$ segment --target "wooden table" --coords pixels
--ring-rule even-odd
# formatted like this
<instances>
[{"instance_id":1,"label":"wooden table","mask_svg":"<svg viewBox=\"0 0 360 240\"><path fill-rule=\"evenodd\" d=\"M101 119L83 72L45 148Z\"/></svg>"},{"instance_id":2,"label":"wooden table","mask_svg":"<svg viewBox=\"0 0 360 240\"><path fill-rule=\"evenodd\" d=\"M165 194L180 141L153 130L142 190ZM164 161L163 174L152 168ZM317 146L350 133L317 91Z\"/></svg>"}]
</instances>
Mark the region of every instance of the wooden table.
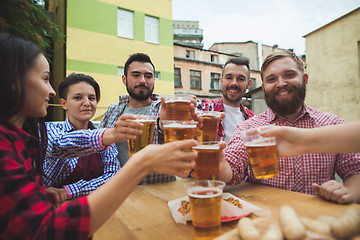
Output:
<instances>
[{"instance_id":1,"label":"wooden table","mask_svg":"<svg viewBox=\"0 0 360 240\"><path fill-rule=\"evenodd\" d=\"M166 183L145 185L138 186L112 216L94 235L95 240L117 239L132 240L155 239L159 240L178 239L193 239L193 228L190 221L185 225L175 223L168 207L167 202L187 195L184 184L188 179L182 179L175 181ZM341 205L327 201L315 196L283 190L249 183L242 183L235 187L226 187L224 191L228 191L242 199L259 207L270 210L272 220L277 221L279 208L283 205L291 205L299 215L314 218L320 215L328 215L338 217L349 205ZM237 221L222 224L222 232L224 233L236 227ZM360 205L356 204L351 204L354 206L360 209ZM251 219L257 216L250 215Z\"/></svg>"}]
</instances>

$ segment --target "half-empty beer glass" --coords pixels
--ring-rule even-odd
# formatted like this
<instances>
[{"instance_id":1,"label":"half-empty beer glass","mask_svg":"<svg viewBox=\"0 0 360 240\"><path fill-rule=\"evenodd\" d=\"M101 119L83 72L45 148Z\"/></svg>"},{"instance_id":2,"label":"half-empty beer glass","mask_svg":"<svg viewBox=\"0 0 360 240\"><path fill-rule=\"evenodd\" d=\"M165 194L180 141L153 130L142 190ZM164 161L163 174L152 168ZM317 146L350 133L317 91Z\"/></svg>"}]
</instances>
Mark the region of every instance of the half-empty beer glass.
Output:
<instances>
[{"instance_id":1,"label":"half-empty beer glass","mask_svg":"<svg viewBox=\"0 0 360 240\"><path fill-rule=\"evenodd\" d=\"M175 94L177 95L172 95L164 96L166 105L167 120L177 120L190 121L190 105L192 96L187 94Z\"/></svg>"},{"instance_id":2,"label":"half-empty beer glass","mask_svg":"<svg viewBox=\"0 0 360 240\"><path fill-rule=\"evenodd\" d=\"M130 121L134 121L139 122L143 124L143 127L138 129L143 131L142 135L137 135L136 139L128 139L128 141L129 157L130 157L134 154L142 149L148 145L152 143L155 126L157 116L139 115L137 115L137 119L133 120L127 120Z\"/></svg>"},{"instance_id":3,"label":"half-empty beer glass","mask_svg":"<svg viewBox=\"0 0 360 240\"><path fill-rule=\"evenodd\" d=\"M279 175L277 156L277 148L276 144L275 137L264 137L259 134L259 128L257 129L252 129L241 132L241 136L245 145L247 153L249 157L252 170L256 178L261 179L265 179L273 177Z\"/></svg>"},{"instance_id":4,"label":"half-empty beer glass","mask_svg":"<svg viewBox=\"0 0 360 240\"><path fill-rule=\"evenodd\" d=\"M192 223L194 227L195 231L195 239L200 240L208 240L213 239L221 234L221 201L223 190L225 183L221 181L207 180L191 180L185 184L189 198L191 212L192 218Z\"/></svg>"},{"instance_id":5,"label":"half-empty beer glass","mask_svg":"<svg viewBox=\"0 0 360 240\"><path fill-rule=\"evenodd\" d=\"M217 139L217 134L221 113L222 112L212 111L200 111L196 113L203 118L203 125L202 129L199 129L201 135L196 138L200 142L216 141Z\"/></svg>"}]
</instances>

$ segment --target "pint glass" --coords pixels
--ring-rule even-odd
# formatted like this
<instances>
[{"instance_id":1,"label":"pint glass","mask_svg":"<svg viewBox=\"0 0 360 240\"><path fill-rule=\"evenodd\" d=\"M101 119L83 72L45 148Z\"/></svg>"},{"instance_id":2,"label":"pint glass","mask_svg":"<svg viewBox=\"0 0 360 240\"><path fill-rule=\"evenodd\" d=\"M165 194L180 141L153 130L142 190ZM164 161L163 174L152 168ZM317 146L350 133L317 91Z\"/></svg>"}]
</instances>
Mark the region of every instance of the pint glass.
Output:
<instances>
[{"instance_id":1,"label":"pint glass","mask_svg":"<svg viewBox=\"0 0 360 240\"><path fill-rule=\"evenodd\" d=\"M198 146L192 148L198 152L198 156L196 160L195 159L196 165L195 164L196 179L199 180L215 180L219 179L219 172L220 150L220 146L218 141L215 141L211 142L200 142Z\"/></svg>"},{"instance_id":2,"label":"pint glass","mask_svg":"<svg viewBox=\"0 0 360 240\"><path fill-rule=\"evenodd\" d=\"M134 154L142 149L148 145L152 143L155 126L157 116L138 115L136 120L127 120L130 121L134 121L139 122L143 124L143 127L138 129L143 131L142 135L138 135L135 139L128 139L128 141L129 157L130 157Z\"/></svg>"},{"instance_id":3,"label":"pint glass","mask_svg":"<svg viewBox=\"0 0 360 240\"><path fill-rule=\"evenodd\" d=\"M174 95L164 96L166 105L167 120L177 120L190 121L190 111L191 95L183 94L176 94L178 95Z\"/></svg>"},{"instance_id":4,"label":"pint glass","mask_svg":"<svg viewBox=\"0 0 360 240\"><path fill-rule=\"evenodd\" d=\"M241 136L244 142L245 147L250 160L251 167L254 174L257 179L265 179L273 177L279 174L277 158L277 148L276 144L275 137L264 137L260 135L256 129L252 129L241 132Z\"/></svg>"},{"instance_id":5,"label":"pint glass","mask_svg":"<svg viewBox=\"0 0 360 240\"><path fill-rule=\"evenodd\" d=\"M199 129L201 135L197 137L198 141L201 142L216 141L217 139L217 134L221 113L222 112L212 111L199 111L197 116L201 116L203 119L203 125L202 129Z\"/></svg>"},{"instance_id":6,"label":"pint glass","mask_svg":"<svg viewBox=\"0 0 360 240\"><path fill-rule=\"evenodd\" d=\"M163 120L161 121L164 131L164 142L166 143L181 140L190 139L194 139L196 131L196 127L198 122L192 121L179 121L167 120ZM187 149L183 149L183 151L190 151L193 149L189 148ZM184 172L187 173L191 170L188 170Z\"/></svg>"},{"instance_id":7,"label":"pint glass","mask_svg":"<svg viewBox=\"0 0 360 240\"><path fill-rule=\"evenodd\" d=\"M221 181L206 180L194 181L195 180L185 183L185 188L187 189L187 193L189 197L192 219L192 223L194 227L195 233L195 239L200 240L208 240L213 239L221 234L221 201L223 190L225 183Z\"/></svg>"}]
</instances>

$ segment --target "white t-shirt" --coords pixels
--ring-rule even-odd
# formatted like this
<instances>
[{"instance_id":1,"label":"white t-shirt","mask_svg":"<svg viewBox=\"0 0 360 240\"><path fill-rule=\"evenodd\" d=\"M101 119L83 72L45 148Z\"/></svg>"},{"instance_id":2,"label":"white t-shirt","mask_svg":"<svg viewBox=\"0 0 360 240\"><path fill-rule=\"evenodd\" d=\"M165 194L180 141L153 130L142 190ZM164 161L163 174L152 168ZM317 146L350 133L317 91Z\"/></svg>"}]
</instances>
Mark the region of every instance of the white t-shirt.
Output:
<instances>
[{"instance_id":1,"label":"white t-shirt","mask_svg":"<svg viewBox=\"0 0 360 240\"><path fill-rule=\"evenodd\" d=\"M231 139L236 130L238 124L244 121L244 117L242 112L240 111L240 107L234 107L223 104L225 114L225 118L223 119L224 133L224 138L223 140L228 144Z\"/></svg>"}]
</instances>

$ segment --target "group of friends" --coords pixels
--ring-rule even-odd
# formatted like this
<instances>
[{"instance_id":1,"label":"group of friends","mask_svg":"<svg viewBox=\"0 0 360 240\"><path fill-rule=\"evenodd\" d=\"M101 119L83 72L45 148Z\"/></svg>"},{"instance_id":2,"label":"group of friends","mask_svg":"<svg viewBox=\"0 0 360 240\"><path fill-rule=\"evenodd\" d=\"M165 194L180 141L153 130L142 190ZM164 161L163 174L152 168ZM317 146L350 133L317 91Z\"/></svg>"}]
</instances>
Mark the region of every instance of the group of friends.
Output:
<instances>
[{"instance_id":1,"label":"group of friends","mask_svg":"<svg viewBox=\"0 0 360 240\"><path fill-rule=\"evenodd\" d=\"M155 67L148 55L141 53L132 54L125 64L122 80L129 95L119 97L119 102L109 106L100 124L100 128L96 128L90 120L94 115L101 95L98 83L89 75L72 73L61 82L58 89L61 105L68 115L64 122L44 122L50 98L56 95L50 83L50 66L42 51L36 45L1 32L0 37L0 194L0 239L88 239L115 211L138 184L158 183L176 180L175 176L187 177L183 169L194 169L197 151L185 152L180 150L198 145L196 140L184 140L164 144L164 134L160 122L167 118L164 98L153 93L155 81ZM195 112L204 110L224 112L219 124L218 135L224 153L220 161L220 179L230 185L236 185L244 181L315 195L340 204L360 203L360 153L360 122L348 123L338 116L311 108L304 103L306 88L309 78L305 71L303 61L290 51L273 52L266 58L261 69L262 85L268 110L256 115L240 102L251 83L249 59L245 57L231 57L224 65L221 79L222 97L211 101L193 98L191 102L191 116L201 124L202 120ZM279 158L279 176L267 179L256 179L252 171L240 133L244 130L258 128L262 136L276 136ZM135 119L135 115L152 115L158 117L152 143L129 158L126 139L133 139L142 132L138 129L143 124L127 120ZM335 172L341 177L342 182L335 181ZM259 128L268 125L272 127Z\"/></svg>"}]
</instances>

